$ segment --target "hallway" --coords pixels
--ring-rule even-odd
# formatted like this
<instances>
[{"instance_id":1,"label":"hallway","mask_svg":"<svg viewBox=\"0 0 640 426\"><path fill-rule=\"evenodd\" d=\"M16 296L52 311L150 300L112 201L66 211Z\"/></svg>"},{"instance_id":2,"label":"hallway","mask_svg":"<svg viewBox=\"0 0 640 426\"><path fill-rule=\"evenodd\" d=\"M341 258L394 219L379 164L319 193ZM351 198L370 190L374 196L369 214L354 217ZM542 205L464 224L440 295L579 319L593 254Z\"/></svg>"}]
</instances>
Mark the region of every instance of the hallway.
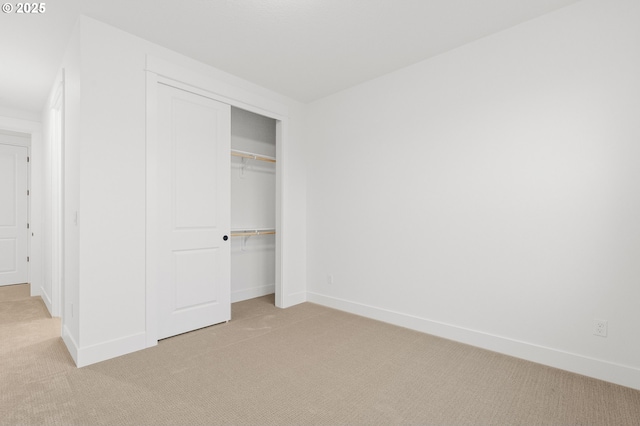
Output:
<instances>
[{"instance_id":1,"label":"hallway","mask_svg":"<svg viewBox=\"0 0 640 426\"><path fill-rule=\"evenodd\" d=\"M4 364L12 353L19 355L21 349L25 349L24 354L37 351L37 347L41 345L46 346L54 341L61 341L60 333L61 327L60 318L51 318L40 296L30 297L30 288L28 283L0 287L0 340L2 344L0 348L0 368L4 371Z\"/></svg>"}]
</instances>

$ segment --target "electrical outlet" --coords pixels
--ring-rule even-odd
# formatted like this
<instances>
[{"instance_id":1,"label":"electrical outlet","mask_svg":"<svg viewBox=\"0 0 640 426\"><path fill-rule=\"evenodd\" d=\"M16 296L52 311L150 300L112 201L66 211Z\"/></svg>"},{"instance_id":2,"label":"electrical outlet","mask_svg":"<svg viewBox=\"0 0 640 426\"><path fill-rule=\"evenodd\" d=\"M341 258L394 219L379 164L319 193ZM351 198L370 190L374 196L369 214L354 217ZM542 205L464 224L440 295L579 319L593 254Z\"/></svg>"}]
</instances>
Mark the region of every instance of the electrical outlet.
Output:
<instances>
[{"instance_id":1,"label":"electrical outlet","mask_svg":"<svg viewBox=\"0 0 640 426\"><path fill-rule=\"evenodd\" d=\"M334 276L332 274L328 274L327 277L327 283L331 285L334 284Z\"/></svg>"},{"instance_id":2,"label":"electrical outlet","mask_svg":"<svg viewBox=\"0 0 640 426\"><path fill-rule=\"evenodd\" d=\"M608 327L608 320L594 319L594 333L592 334L603 337L607 337Z\"/></svg>"}]
</instances>

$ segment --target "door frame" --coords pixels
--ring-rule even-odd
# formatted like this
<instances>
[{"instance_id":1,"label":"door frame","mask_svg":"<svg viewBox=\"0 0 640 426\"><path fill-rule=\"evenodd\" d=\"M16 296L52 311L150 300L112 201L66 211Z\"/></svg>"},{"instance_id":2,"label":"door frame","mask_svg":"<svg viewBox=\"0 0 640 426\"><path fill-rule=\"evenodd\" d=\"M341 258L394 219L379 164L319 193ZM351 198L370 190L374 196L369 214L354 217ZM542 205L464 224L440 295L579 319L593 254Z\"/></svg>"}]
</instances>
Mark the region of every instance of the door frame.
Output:
<instances>
[{"instance_id":1,"label":"door frame","mask_svg":"<svg viewBox=\"0 0 640 426\"><path fill-rule=\"evenodd\" d=\"M1 131L16 133L28 140L23 143L15 141L13 142L0 142L0 146L17 147L26 149L26 156L29 160L31 156L31 136L25 133L12 131L0 127ZM26 166L26 183L27 193L19 195L22 197L26 197L27 216L26 221L28 225L28 228L30 227L31 210L30 199L31 183L31 174L30 159ZM32 230L28 229L26 239L26 251L25 255L28 260L31 256L31 241L30 234ZM30 261L27 260L26 270L27 273L26 282L30 284L31 280ZM34 290L30 290L32 297L34 294ZM18 285L23 283L14 283Z\"/></svg>"},{"instance_id":2,"label":"door frame","mask_svg":"<svg viewBox=\"0 0 640 426\"><path fill-rule=\"evenodd\" d=\"M51 274L51 303L50 312L53 317L63 317L65 278L65 170L64 87L64 69L61 76L54 89L52 98L48 106L50 111L49 118L49 140L51 144L51 156L50 160L51 182L51 260L52 266L51 271L44 271Z\"/></svg>"},{"instance_id":3,"label":"door frame","mask_svg":"<svg viewBox=\"0 0 640 426\"><path fill-rule=\"evenodd\" d=\"M32 205L42 206L43 201L42 168L42 124L34 121L4 116L0 116L0 129L24 134L30 136L30 143L26 146L30 161L27 167L27 185L30 191L27 210L30 232L27 237L27 254L30 259L27 265L31 296L40 296L43 276L42 249L43 219L41 211L32 209ZM34 160L39 167L33 168Z\"/></svg>"},{"instance_id":4,"label":"door frame","mask_svg":"<svg viewBox=\"0 0 640 426\"><path fill-rule=\"evenodd\" d=\"M283 146L287 142L288 110L286 106L241 88L219 81L215 77L195 72L160 58L148 55L146 61L146 207L146 347L156 346L158 341L157 314L157 259L157 237L154 232L158 225L158 219L152 207L157 204L157 194L150 185L157 173L157 161L158 87L160 83L199 95L276 120L276 205L276 244L275 305L280 308L288 307L284 296L286 284L283 279L284 258L283 253L283 178L282 173L284 169Z\"/></svg>"}]
</instances>

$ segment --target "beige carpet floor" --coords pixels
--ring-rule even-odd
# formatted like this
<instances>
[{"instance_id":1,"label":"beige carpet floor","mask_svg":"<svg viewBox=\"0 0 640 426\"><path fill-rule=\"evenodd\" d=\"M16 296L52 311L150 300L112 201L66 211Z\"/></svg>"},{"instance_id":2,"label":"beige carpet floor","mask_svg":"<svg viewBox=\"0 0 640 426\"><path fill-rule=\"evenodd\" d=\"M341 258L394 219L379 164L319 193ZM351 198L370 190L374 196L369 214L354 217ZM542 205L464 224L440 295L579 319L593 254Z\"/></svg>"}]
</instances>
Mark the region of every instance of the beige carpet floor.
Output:
<instances>
[{"instance_id":1,"label":"beige carpet floor","mask_svg":"<svg viewBox=\"0 0 640 426\"><path fill-rule=\"evenodd\" d=\"M534 425L640 425L640 391L603 382L308 303L281 310L275 307L270 296L233 304L231 322L164 340L156 347L79 369L74 365L61 340L59 320L50 318L40 298L30 298L16 289L0 289L0 425L185 425L242 424L268 425L343 424Z\"/></svg>"}]
</instances>

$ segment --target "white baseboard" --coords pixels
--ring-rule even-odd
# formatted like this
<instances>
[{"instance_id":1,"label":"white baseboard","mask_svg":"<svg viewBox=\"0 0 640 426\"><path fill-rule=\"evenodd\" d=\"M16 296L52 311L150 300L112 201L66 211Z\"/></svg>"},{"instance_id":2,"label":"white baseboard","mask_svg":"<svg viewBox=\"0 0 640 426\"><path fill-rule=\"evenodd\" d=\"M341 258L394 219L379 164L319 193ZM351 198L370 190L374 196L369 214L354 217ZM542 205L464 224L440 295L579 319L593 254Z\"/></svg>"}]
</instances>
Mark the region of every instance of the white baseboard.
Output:
<instances>
[{"instance_id":1,"label":"white baseboard","mask_svg":"<svg viewBox=\"0 0 640 426\"><path fill-rule=\"evenodd\" d=\"M50 297L41 286L40 291L40 295L45 304L45 305L49 312L49 313L53 318L53 311L52 302Z\"/></svg>"},{"instance_id":2,"label":"white baseboard","mask_svg":"<svg viewBox=\"0 0 640 426\"><path fill-rule=\"evenodd\" d=\"M82 367L130 353L146 348L146 333L140 333L122 338L98 344L80 348L67 328L63 326L63 340L66 346L77 367Z\"/></svg>"},{"instance_id":3,"label":"white baseboard","mask_svg":"<svg viewBox=\"0 0 640 426\"><path fill-rule=\"evenodd\" d=\"M78 346L67 327L63 325L62 330L62 337L65 344L70 354L76 365L78 365Z\"/></svg>"},{"instance_id":4,"label":"white baseboard","mask_svg":"<svg viewBox=\"0 0 640 426\"><path fill-rule=\"evenodd\" d=\"M146 333L142 332L133 335L93 345L79 348L77 361L76 363L78 367L82 367L141 350L146 348Z\"/></svg>"},{"instance_id":5,"label":"white baseboard","mask_svg":"<svg viewBox=\"0 0 640 426\"><path fill-rule=\"evenodd\" d=\"M310 292L307 292L307 301L332 308L444 338L530 361L579 374L640 390L640 369L596 359L577 354L507 338L410 315Z\"/></svg>"},{"instance_id":6,"label":"white baseboard","mask_svg":"<svg viewBox=\"0 0 640 426\"><path fill-rule=\"evenodd\" d=\"M232 292L231 295L231 303L252 299L258 297L264 296L275 292L275 283L270 285L255 287L251 288Z\"/></svg>"}]
</instances>

